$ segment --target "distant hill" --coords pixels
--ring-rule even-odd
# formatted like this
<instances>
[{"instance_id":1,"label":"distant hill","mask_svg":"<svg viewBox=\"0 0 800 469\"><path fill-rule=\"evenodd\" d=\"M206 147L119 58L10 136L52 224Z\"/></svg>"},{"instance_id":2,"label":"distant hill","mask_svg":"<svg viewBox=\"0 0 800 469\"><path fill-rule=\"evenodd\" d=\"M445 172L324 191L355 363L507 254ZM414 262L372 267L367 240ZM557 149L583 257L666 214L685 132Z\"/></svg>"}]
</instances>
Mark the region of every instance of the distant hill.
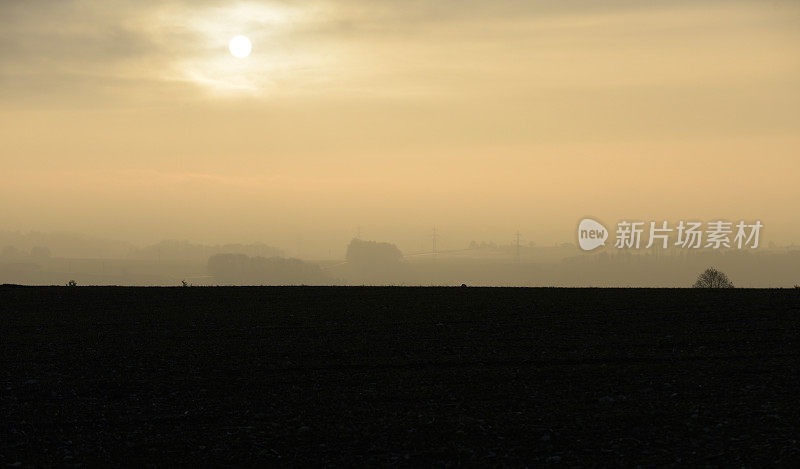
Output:
<instances>
[{"instance_id":1,"label":"distant hill","mask_svg":"<svg viewBox=\"0 0 800 469\"><path fill-rule=\"evenodd\" d=\"M195 244L184 240L166 240L141 248L131 243L68 232L41 232L33 231L25 233L17 231L0 231L0 253L5 252L6 261L28 260L30 255L44 249L49 252L47 257L62 258L78 258L95 259L100 258L117 259L186 260L206 262L210 256L221 253L243 254L254 257L284 257L284 250L261 243L212 245Z\"/></svg>"},{"instance_id":2,"label":"distant hill","mask_svg":"<svg viewBox=\"0 0 800 469\"><path fill-rule=\"evenodd\" d=\"M44 247L48 249L53 257L77 258L124 258L129 256L136 248L133 244L121 241L107 239L69 232L43 232L33 231L25 233L14 231L0 231L0 250L8 246L12 246L20 250L28 252L37 247Z\"/></svg>"},{"instance_id":3,"label":"distant hill","mask_svg":"<svg viewBox=\"0 0 800 469\"><path fill-rule=\"evenodd\" d=\"M173 240L166 240L137 250L133 253L133 257L145 259L178 260L196 260L204 262L216 254L241 254L245 256L270 258L275 257L284 257L284 251L280 249L261 243L212 245L193 244L187 241Z\"/></svg>"}]
</instances>

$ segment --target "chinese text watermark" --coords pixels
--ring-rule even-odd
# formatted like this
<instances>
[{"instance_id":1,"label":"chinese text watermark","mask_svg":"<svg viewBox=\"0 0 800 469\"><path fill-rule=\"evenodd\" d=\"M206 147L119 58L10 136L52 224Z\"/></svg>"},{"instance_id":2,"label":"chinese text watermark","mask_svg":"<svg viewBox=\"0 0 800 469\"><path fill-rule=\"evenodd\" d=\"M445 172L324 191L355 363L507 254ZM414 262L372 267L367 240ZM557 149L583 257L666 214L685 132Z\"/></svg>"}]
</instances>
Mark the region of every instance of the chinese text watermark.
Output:
<instances>
[{"instance_id":1,"label":"chinese text watermark","mask_svg":"<svg viewBox=\"0 0 800 469\"><path fill-rule=\"evenodd\" d=\"M620 249L629 249L650 248L654 246L666 249L671 246L686 249L708 248L712 249L729 248L740 249L749 248L754 249L758 247L760 232L764 225L759 221L749 223L742 221L736 223L720 220L706 222L680 220L675 226L666 221L655 222L631 221L624 220L617 223L614 247ZM578 239L580 248L589 251L605 245L610 233L600 222L586 217L578 225Z\"/></svg>"}]
</instances>

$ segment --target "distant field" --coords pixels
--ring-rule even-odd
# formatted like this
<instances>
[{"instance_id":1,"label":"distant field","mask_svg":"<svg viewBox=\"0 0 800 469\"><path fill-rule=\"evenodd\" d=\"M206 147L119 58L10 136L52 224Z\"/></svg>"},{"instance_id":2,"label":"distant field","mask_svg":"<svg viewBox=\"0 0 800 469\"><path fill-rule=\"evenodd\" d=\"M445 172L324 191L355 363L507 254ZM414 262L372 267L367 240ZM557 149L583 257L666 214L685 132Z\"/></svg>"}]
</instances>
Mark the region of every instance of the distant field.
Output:
<instances>
[{"instance_id":1,"label":"distant field","mask_svg":"<svg viewBox=\"0 0 800 469\"><path fill-rule=\"evenodd\" d=\"M789 465L800 461L800 290L727 290L299 287L137 288L101 287L5 287L0 287L0 465L126 464L299 465L429 464L706 465Z\"/></svg>"}]
</instances>

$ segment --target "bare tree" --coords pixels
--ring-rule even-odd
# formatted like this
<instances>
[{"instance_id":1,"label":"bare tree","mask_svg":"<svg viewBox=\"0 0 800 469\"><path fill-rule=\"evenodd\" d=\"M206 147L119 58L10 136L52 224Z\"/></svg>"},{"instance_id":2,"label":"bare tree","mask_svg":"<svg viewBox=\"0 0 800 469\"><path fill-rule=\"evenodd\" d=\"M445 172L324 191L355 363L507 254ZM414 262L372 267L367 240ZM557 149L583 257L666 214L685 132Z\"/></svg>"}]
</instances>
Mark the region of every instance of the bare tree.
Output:
<instances>
[{"instance_id":1,"label":"bare tree","mask_svg":"<svg viewBox=\"0 0 800 469\"><path fill-rule=\"evenodd\" d=\"M726 274L712 267L707 269L699 275L692 288L734 288L734 286Z\"/></svg>"}]
</instances>

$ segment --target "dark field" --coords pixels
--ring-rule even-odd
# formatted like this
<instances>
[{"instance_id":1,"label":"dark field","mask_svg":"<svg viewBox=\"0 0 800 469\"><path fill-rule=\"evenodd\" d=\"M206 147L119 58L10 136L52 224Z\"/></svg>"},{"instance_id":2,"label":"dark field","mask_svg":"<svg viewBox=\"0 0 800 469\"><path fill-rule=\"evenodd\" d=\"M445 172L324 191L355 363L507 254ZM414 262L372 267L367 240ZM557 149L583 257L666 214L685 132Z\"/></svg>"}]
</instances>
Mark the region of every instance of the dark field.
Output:
<instances>
[{"instance_id":1,"label":"dark field","mask_svg":"<svg viewBox=\"0 0 800 469\"><path fill-rule=\"evenodd\" d=\"M800 461L800 346L800 290L739 290L424 288L267 287L235 288L0 287L0 465L124 464L249 466L258 464L303 465L589 465L792 465Z\"/></svg>"}]
</instances>

